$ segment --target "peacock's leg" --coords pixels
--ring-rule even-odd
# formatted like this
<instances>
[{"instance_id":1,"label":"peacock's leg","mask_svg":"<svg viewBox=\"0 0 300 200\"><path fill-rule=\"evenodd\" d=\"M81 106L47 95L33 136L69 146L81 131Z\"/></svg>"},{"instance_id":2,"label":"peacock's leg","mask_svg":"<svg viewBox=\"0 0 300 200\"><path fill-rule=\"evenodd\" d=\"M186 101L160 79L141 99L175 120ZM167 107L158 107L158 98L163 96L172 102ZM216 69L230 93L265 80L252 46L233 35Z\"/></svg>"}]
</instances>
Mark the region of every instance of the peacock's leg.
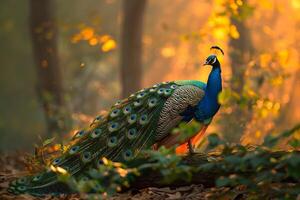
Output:
<instances>
[{"instance_id":1,"label":"peacock's leg","mask_svg":"<svg viewBox=\"0 0 300 200\"><path fill-rule=\"evenodd\" d=\"M187 145L188 145L189 153L190 154L195 154L194 145L192 143L191 139L189 139Z\"/></svg>"}]
</instances>

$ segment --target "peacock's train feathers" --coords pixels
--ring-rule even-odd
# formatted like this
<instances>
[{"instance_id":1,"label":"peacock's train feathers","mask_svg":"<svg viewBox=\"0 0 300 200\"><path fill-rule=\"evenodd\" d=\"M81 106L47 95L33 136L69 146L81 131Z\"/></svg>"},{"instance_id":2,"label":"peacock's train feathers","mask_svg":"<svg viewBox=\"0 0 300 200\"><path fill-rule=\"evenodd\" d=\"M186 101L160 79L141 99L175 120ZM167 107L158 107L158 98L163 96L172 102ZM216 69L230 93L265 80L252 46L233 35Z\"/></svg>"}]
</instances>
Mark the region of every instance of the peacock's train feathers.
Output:
<instances>
[{"instance_id":1,"label":"peacock's train feathers","mask_svg":"<svg viewBox=\"0 0 300 200\"><path fill-rule=\"evenodd\" d=\"M102 158L105 157L111 160L121 162L127 162L134 158L141 150L149 148L157 142L167 136L170 132L184 117L180 115L190 106L195 106L201 99L204 96L205 84L198 81L180 81L176 82L165 82L146 89L141 90L128 98L116 103L110 110L108 114L96 118L89 127L76 133L73 138L72 144L66 152L52 161L51 165L65 169L71 175L75 177L80 177L90 167L96 167L102 164ZM57 173L50 170L32 176L23 177L10 183L9 191L15 194L28 193L34 195L39 195L49 193L65 193L69 190L67 186L59 182Z\"/></svg>"}]
</instances>

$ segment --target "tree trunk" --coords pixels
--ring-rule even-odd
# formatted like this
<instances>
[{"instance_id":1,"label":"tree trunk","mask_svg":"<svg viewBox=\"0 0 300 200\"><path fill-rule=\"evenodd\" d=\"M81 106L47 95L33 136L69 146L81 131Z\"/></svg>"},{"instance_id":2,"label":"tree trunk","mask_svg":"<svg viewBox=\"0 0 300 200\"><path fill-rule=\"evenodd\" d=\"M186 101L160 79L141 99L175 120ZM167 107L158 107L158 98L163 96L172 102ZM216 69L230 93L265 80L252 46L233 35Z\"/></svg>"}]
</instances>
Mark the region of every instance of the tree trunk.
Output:
<instances>
[{"instance_id":1,"label":"tree trunk","mask_svg":"<svg viewBox=\"0 0 300 200\"><path fill-rule=\"evenodd\" d=\"M141 89L142 73L142 38L143 22L143 18L146 2L146 0L123 0L123 18L121 34L121 53L120 62L121 74L122 96L124 98L128 96L128 95Z\"/></svg>"},{"instance_id":2,"label":"tree trunk","mask_svg":"<svg viewBox=\"0 0 300 200\"><path fill-rule=\"evenodd\" d=\"M232 17L231 21L233 25L235 25L240 36L238 39L233 39L233 38L229 41L230 51L229 53L231 61L232 76L230 84L232 90L240 95L242 95L244 84L245 86L245 73L247 66L247 62L250 60L253 49L250 33L249 29L245 26L245 21L239 21L233 18ZM239 142L241 137L245 130L246 124L251 118L251 111L242 108L238 105L234 105L232 111L226 118L226 123L224 123L222 128L224 133L227 140L233 142Z\"/></svg>"},{"instance_id":3,"label":"tree trunk","mask_svg":"<svg viewBox=\"0 0 300 200\"><path fill-rule=\"evenodd\" d=\"M56 133L61 133L65 129L61 119L63 114L64 102L62 82L61 74L59 66L59 61L57 49L57 29L53 14L53 0L30 0L30 26L33 48L33 52L37 74L37 90L40 101L43 107L47 125L48 137Z\"/></svg>"},{"instance_id":4,"label":"tree trunk","mask_svg":"<svg viewBox=\"0 0 300 200\"><path fill-rule=\"evenodd\" d=\"M300 116L299 109L297 109L300 96L300 90L295 88L300 85L300 70L299 65L297 70L294 74L294 80L292 84L291 85L296 87L294 88L296 89L292 89L289 95L290 98L288 103L282 108L279 116L277 120L275 121L277 124L276 128L285 129L292 126L300 121ZM296 49L300 49L300 40L298 39L297 39L294 44ZM300 28L300 22L298 22L296 27ZM298 59L300 60L300 56Z\"/></svg>"}]
</instances>

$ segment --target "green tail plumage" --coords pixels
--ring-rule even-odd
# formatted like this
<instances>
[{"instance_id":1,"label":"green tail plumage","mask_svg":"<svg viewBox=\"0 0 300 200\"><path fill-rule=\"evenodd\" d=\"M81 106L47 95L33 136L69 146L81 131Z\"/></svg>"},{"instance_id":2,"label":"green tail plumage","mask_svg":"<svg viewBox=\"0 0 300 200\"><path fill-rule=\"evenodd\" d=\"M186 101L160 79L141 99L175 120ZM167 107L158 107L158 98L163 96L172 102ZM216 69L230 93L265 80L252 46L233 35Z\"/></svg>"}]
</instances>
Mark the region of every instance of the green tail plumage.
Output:
<instances>
[{"instance_id":1,"label":"green tail plumage","mask_svg":"<svg viewBox=\"0 0 300 200\"><path fill-rule=\"evenodd\" d=\"M128 98L115 104L107 115L96 118L90 127L78 132L74 137L73 145L61 156L53 160L51 165L63 168L71 175L75 177L80 177L86 170L89 166L98 166L102 164L102 158L105 157L111 160L121 162L126 162L132 159L143 149L150 148L155 142L155 132L161 111L166 100L173 92L178 85L173 82L155 85L150 88L144 89L132 95ZM15 194L28 193L34 195L39 195L49 193L62 193L71 192L67 186L59 182L55 172L48 170L34 176L24 177L14 181L10 184L9 191Z\"/></svg>"}]
</instances>

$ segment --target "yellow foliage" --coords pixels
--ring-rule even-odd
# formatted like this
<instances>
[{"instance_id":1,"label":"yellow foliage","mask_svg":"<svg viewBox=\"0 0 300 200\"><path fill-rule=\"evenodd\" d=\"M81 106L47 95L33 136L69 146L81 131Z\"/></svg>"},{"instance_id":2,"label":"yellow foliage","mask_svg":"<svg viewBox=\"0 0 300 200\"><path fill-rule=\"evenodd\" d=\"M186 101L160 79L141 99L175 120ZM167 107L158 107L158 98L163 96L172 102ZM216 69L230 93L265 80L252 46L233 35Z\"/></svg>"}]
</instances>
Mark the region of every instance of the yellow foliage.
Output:
<instances>
[{"instance_id":1,"label":"yellow foliage","mask_svg":"<svg viewBox=\"0 0 300 200\"><path fill-rule=\"evenodd\" d=\"M210 25L215 25L213 26L220 25L218 26L224 25L222 26L226 25L225 26L230 24L230 21L228 17L226 16L215 16L210 20L209 24L210 22Z\"/></svg>"},{"instance_id":2,"label":"yellow foliage","mask_svg":"<svg viewBox=\"0 0 300 200\"><path fill-rule=\"evenodd\" d=\"M279 111L281 106L280 107L280 102L279 104L278 102L274 104L273 108L275 112L278 112Z\"/></svg>"},{"instance_id":3,"label":"yellow foliage","mask_svg":"<svg viewBox=\"0 0 300 200\"><path fill-rule=\"evenodd\" d=\"M280 65L284 66L285 65L287 64L289 56L289 51L287 50L282 50L278 52L278 56Z\"/></svg>"},{"instance_id":4,"label":"yellow foliage","mask_svg":"<svg viewBox=\"0 0 300 200\"><path fill-rule=\"evenodd\" d=\"M282 76L278 76L274 78L271 80L271 82L273 86L277 86L282 85L284 80Z\"/></svg>"},{"instance_id":5,"label":"yellow foliage","mask_svg":"<svg viewBox=\"0 0 300 200\"><path fill-rule=\"evenodd\" d=\"M259 1L262 8L267 9L272 9L273 7L273 3L269 0L261 0Z\"/></svg>"},{"instance_id":6,"label":"yellow foliage","mask_svg":"<svg viewBox=\"0 0 300 200\"><path fill-rule=\"evenodd\" d=\"M239 6L242 6L243 5L243 1L241 0L236 0L236 4Z\"/></svg>"},{"instance_id":7,"label":"yellow foliage","mask_svg":"<svg viewBox=\"0 0 300 200\"><path fill-rule=\"evenodd\" d=\"M266 100L265 105L268 110L271 110L273 106L273 102L269 101L267 101Z\"/></svg>"},{"instance_id":8,"label":"yellow foliage","mask_svg":"<svg viewBox=\"0 0 300 200\"><path fill-rule=\"evenodd\" d=\"M112 50L116 48L116 42L112 39L107 40L102 46L101 49L103 52L107 52Z\"/></svg>"},{"instance_id":9,"label":"yellow foliage","mask_svg":"<svg viewBox=\"0 0 300 200\"><path fill-rule=\"evenodd\" d=\"M293 138L300 140L300 131L298 131L293 134Z\"/></svg>"},{"instance_id":10,"label":"yellow foliage","mask_svg":"<svg viewBox=\"0 0 300 200\"><path fill-rule=\"evenodd\" d=\"M94 46L98 44L98 39L95 37L94 37L89 40L89 44L92 46Z\"/></svg>"},{"instance_id":11,"label":"yellow foliage","mask_svg":"<svg viewBox=\"0 0 300 200\"><path fill-rule=\"evenodd\" d=\"M229 5L233 13L237 15L238 14L238 10L239 6L234 2L231 2L233 3L229 3L231 4Z\"/></svg>"},{"instance_id":12,"label":"yellow foliage","mask_svg":"<svg viewBox=\"0 0 300 200\"><path fill-rule=\"evenodd\" d=\"M103 157L102 160L104 165L108 165L109 162L107 158Z\"/></svg>"},{"instance_id":13,"label":"yellow foliage","mask_svg":"<svg viewBox=\"0 0 300 200\"><path fill-rule=\"evenodd\" d=\"M69 173L63 168L58 166L56 167L52 165L51 164L50 168L52 171L60 174L64 174L64 175Z\"/></svg>"},{"instance_id":14,"label":"yellow foliage","mask_svg":"<svg viewBox=\"0 0 300 200\"><path fill-rule=\"evenodd\" d=\"M117 171L121 177L125 177L128 173L129 172L125 169L121 168L117 168Z\"/></svg>"},{"instance_id":15,"label":"yellow foliage","mask_svg":"<svg viewBox=\"0 0 300 200\"><path fill-rule=\"evenodd\" d=\"M85 27L87 28L82 29L80 33L82 37L84 40L88 40L92 38L93 37L95 32L93 28L89 27Z\"/></svg>"},{"instance_id":16,"label":"yellow foliage","mask_svg":"<svg viewBox=\"0 0 300 200\"><path fill-rule=\"evenodd\" d=\"M108 35L104 35L99 37L99 42L102 43L103 43L109 40L110 39L112 38Z\"/></svg>"},{"instance_id":17,"label":"yellow foliage","mask_svg":"<svg viewBox=\"0 0 300 200\"><path fill-rule=\"evenodd\" d=\"M261 67L264 67L262 68L268 67L271 62L272 58L272 55L267 53L263 53L265 54L261 54L260 57L260 63Z\"/></svg>"},{"instance_id":18,"label":"yellow foliage","mask_svg":"<svg viewBox=\"0 0 300 200\"><path fill-rule=\"evenodd\" d=\"M214 37L215 38L219 40L225 40L227 36L228 31L224 28L220 27L222 28L218 28L214 29L212 33Z\"/></svg>"},{"instance_id":19,"label":"yellow foliage","mask_svg":"<svg viewBox=\"0 0 300 200\"><path fill-rule=\"evenodd\" d=\"M237 26L231 25L230 28L230 35L233 39L237 39L241 36L240 35L236 27Z\"/></svg>"},{"instance_id":20,"label":"yellow foliage","mask_svg":"<svg viewBox=\"0 0 300 200\"><path fill-rule=\"evenodd\" d=\"M292 7L295 9L300 9L300 0L292 0L291 3Z\"/></svg>"},{"instance_id":21,"label":"yellow foliage","mask_svg":"<svg viewBox=\"0 0 300 200\"><path fill-rule=\"evenodd\" d=\"M262 134L261 131L260 132L259 130L255 132L255 136L256 138L260 138Z\"/></svg>"},{"instance_id":22,"label":"yellow foliage","mask_svg":"<svg viewBox=\"0 0 300 200\"><path fill-rule=\"evenodd\" d=\"M224 90L219 94L218 99L218 100L221 105L224 105L228 104L232 96L232 94L230 90L226 89Z\"/></svg>"},{"instance_id":23,"label":"yellow foliage","mask_svg":"<svg viewBox=\"0 0 300 200\"><path fill-rule=\"evenodd\" d=\"M163 48L162 48L160 52L163 57L168 58L175 56L175 52L176 54L175 49L174 47L165 47Z\"/></svg>"}]
</instances>

